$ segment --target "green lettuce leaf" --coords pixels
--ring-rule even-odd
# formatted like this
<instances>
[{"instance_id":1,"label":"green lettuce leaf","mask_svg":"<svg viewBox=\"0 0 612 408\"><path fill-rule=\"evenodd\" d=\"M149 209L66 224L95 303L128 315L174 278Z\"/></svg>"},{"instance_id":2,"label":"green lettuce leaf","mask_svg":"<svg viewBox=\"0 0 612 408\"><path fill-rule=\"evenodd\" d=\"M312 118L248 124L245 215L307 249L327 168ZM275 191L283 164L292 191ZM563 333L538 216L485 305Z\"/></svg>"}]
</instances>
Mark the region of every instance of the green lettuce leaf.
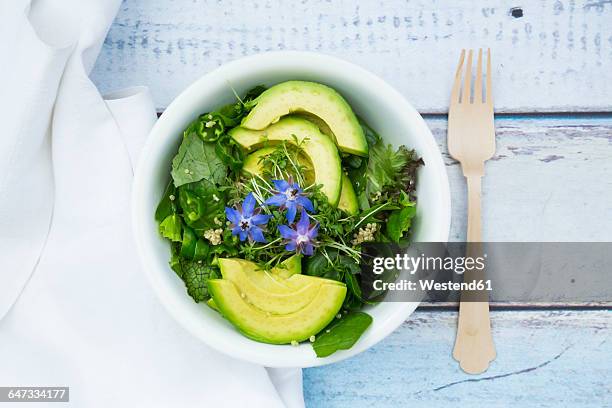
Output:
<instances>
[{"instance_id":1,"label":"green lettuce leaf","mask_svg":"<svg viewBox=\"0 0 612 408\"><path fill-rule=\"evenodd\" d=\"M398 244L402 237L410 228L412 220L416 214L416 210L415 203L409 203L409 205L397 210L392 211L388 218L387 225L387 236L394 242Z\"/></svg>"},{"instance_id":2,"label":"green lettuce leaf","mask_svg":"<svg viewBox=\"0 0 612 408\"><path fill-rule=\"evenodd\" d=\"M177 242L182 242L182 236L181 232L182 228L180 216L176 214L172 214L168 216L160 223L159 228L160 234L164 237L172 241Z\"/></svg>"},{"instance_id":3,"label":"green lettuce leaf","mask_svg":"<svg viewBox=\"0 0 612 408\"><path fill-rule=\"evenodd\" d=\"M204 179L212 183L220 184L224 181L227 175L227 168L219 157L217 156L214 143L205 142L193 132L185 136L177 154L173 159L171 174L176 188L185 184L199 181Z\"/></svg>"},{"instance_id":4,"label":"green lettuce leaf","mask_svg":"<svg viewBox=\"0 0 612 408\"><path fill-rule=\"evenodd\" d=\"M175 198L176 190L172 182L169 182L164 193L163 197L159 203L155 213L155 217L156 221L161 222L169 216L177 212L176 204L173 198Z\"/></svg>"},{"instance_id":5,"label":"green lettuce leaf","mask_svg":"<svg viewBox=\"0 0 612 408\"><path fill-rule=\"evenodd\" d=\"M399 176L401 172L408 162L410 158L406 153L407 149L400 147L397 151L390 144L386 145L381 141L370 147L370 154L368 162L366 191L368 195L383 191L388 186L397 185Z\"/></svg>"}]
</instances>

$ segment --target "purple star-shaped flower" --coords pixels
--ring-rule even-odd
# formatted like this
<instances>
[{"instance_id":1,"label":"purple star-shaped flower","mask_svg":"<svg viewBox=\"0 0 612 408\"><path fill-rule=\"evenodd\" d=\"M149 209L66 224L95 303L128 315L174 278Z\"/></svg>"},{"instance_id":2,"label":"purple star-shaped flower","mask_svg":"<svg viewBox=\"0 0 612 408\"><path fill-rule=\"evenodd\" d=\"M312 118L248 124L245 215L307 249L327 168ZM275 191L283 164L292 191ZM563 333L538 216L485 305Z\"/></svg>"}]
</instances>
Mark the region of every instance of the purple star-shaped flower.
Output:
<instances>
[{"instance_id":1,"label":"purple star-shaped flower","mask_svg":"<svg viewBox=\"0 0 612 408\"><path fill-rule=\"evenodd\" d=\"M253 241L263 243L267 242L263 234L262 225L266 225L271 216L269 215L260 214L261 208L255 208L256 201L252 193L249 192L241 206L237 204L237 209L226 207L225 210L227 218L231 223L230 227L233 235L239 235L240 241L244 241L248 238L251 243Z\"/></svg>"},{"instance_id":2,"label":"purple star-shaped flower","mask_svg":"<svg viewBox=\"0 0 612 408\"><path fill-rule=\"evenodd\" d=\"M305 210L302 210L300 219L296 224L294 229L287 225L281 225L277 227L282 237L287 240L285 248L288 251L294 251L298 254L302 253L309 256L314 254L314 244L316 243L315 239L318 233L319 224L310 224L309 217Z\"/></svg>"},{"instance_id":3,"label":"purple star-shaped flower","mask_svg":"<svg viewBox=\"0 0 612 408\"><path fill-rule=\"evenodd\" d=\"M272 181L275 187L275 195L266 200L264 204L274 206L278 206L281 210L287 208L286 216L288 223L293 223L298 210L303 209L312 212L314 208L311 200L307 198L305 194L298 184L293 182L293 181L290 177L288 181L282 180L274 180Z\"/></svg>"}]
</instances>

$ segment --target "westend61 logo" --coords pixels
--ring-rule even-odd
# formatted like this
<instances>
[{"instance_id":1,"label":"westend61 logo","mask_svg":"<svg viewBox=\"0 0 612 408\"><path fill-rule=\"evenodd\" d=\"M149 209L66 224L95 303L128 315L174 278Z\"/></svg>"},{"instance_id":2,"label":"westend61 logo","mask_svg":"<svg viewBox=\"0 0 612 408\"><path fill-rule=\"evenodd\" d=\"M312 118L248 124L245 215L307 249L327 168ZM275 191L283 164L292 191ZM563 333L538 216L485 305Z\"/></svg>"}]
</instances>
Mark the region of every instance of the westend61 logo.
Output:
<instances>
[{"instance_id":1,"label":"westend61 logo","mask_svg":"<svg viewBox=\"0 0 612 408\"><path fill-rule=\"evenodd\" d=\"M491 281L483 278L473 278L459 282L455 281L452 277L453 273L463 278L464 272L476 273L478 277L484 277L487 255L477 256L430 256L423 254L415 256L406 253L400 254L392 256L375 256L371 258L371 266L372 279L368 279L370 287L366 292L373 293L400 291L406 292L438 292L461 291L492 291Z\"/></svg>"},{"instance_id":2,"label":"westend61 logo","mask_svg":"<svg viewBox=\"0 0 612 408\"><path fill-rule=\"evenodd\" d=\"M396 254L395 257L374 257L372 272L379 275L387 271L405 271L413 275L420 271L453 271L458 274L462 274L467 270L476 270L481 271L485 269L485 263L486 255L475 257L426 256L423 254L417 257L411 256L407 254Z\"/></svg>"},{"instance_id":3,"label":"westend61 logo","mask_svg":"<svg viewBox=\"0 0 612 408\"><path fill-rule=\"evenodd\" d=\"M609 272L612 264L612 242L428 242L409 241L398 243L362 243L360 273L357 277L362 298L374 302L439 302L444 303L461 301L480 302L489 298L495 302L525 302L546 304L551 302L608 304L612 298L612 276Z\"/></svg>"}]
</instances>

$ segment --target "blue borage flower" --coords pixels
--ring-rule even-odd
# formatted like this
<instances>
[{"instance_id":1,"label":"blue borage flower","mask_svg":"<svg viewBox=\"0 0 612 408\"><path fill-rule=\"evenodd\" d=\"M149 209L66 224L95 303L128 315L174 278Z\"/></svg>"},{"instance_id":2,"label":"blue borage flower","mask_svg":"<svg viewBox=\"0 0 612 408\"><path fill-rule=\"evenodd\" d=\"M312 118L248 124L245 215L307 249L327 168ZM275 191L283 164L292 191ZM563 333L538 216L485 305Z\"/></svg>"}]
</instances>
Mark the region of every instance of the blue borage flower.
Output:
<instances>
[{"instance_id":1,"label":"blue borage flower","mask_svg":"<svg viewBox=\"0 0 612 408\"><path fill-rule=\"evenodd\" d=\"M302 209L300 219L295 226L295 229L287 225L282 225L278 226L279 233L286 241L285 249L288 251L294 251L298 254L302 253L309 256L314 254L314 244L316 244L315 239L318 233L319 223L311 224L309 217L305 210Z\"/></svg>"},{"instance_id":2,"label":"blue borage flower","mask_svg":"<svg viewBox=\"0 0 612 408\"><path fill-rule=\"evenodd\" d=\"M273 206L277 206L282 210L287 209L286 216L288 223L293 223L298 210L304 209L311 212L315 210L310 199L306 197L306 195L297 183L294 183L291 177L287 181L283 180L273 180L275 195L271 197L264 202L265 205Z\"/></svg>"},{"instance_id":3,"label":"blue borage flower","mask_svg":"<svg viewBox=\"0 0 612 408\"><path fill-rule=\"evenodd\" d=\"M260 214L261 208L255 208L256 200L251 192L245 198L244 202L236 208L225 207L225 211L227 218L230 222L230 226L233 235L238 235L241 242L247 239L251 242L253 241L263 243L267 242L263 234L262 225L266 225L271 216L269 215Z\"/></svg>"}]
</instances>

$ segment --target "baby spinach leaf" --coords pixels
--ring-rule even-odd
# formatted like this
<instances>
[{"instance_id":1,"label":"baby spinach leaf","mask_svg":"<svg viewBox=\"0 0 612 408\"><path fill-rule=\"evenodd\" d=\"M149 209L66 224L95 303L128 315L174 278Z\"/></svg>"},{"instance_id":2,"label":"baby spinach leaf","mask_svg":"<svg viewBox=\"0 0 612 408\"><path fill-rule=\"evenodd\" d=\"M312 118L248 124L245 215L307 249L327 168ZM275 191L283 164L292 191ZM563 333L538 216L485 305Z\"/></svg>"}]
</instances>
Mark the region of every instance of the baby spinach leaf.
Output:
<instances>
[{"instance_id":1,"label":"baby spinach leaf","mask_svg":"<svg viewBox=\"0 0 612 408\"><path fill-rule=\"evenodd\" d=\"M304 274L312 276L322 277L339 281L342 281L342 270L334 267L334 265L329 263L326 257L322 253L318 253L313 256L308 258L307 259Z\"/></svg>"},{"instance_id":2,"label":"baby spinach leaf","mask_svg":"<svg viewBox=\"0 0 612 408\"><path fill-rule=\"evenodd\" d=\"M340 319L336 319L323 331L317 336L313 344L313 348L318 357L326 357L334 353L339 350L346 350L351 348L357 341L363 333L370 325L373 320L371 316L363 312L351 312Z\"/></svg>"},{"instance_id":3,"label":"baby spinach leaf","mask_svg":"<svg viewBox=\"0 0 612 408\"><path fill-rule=\"evenodd\" d=\"M207 180L204 179L197 182L189 183L184 185L180 187L180 190L186 190L191 192L198 196L203 198L207 200L219 201L222 197L221 193L217 190L219 190L214 184ZM215 194L217 198L214 198Z\"/></svg>"},{"instance_id":4,"label":"baby spinach leaf","mask_svg":"<svg viewBox=\"0 0 612 408\"><path fill-rule=\"evenodd\" d=\"M241 120L244 115L244 108L240 102L235 103L226 105L222 107L217 111L213 112L212 116L216 119L220 119L225 127L228 128L233 127L239 125Z\"/></svg>"},{"instance_id":5,"label":"baby spinach leaf","mask_svg":"<svg viewBox=\"0 0 612 408\"><path fill-rule=\"evenodd\" d=\"M377 143L381 139L380 135L376 132L360 117L358 117L358 120L366 138L366 140L369 146L371 146Z\"/></svg>"},{"instance_id":6,"label":"baby spinach leaf","mask_svg":"<svg viewBox=\"0 0 612 408\"><path fill-rule=\"evenodd\" d=\"M243 101L244 103L244 107L247 111L253 108L257 103L257 97L266 90L266 87L262 85L259 85L255 87L248 91Z\"/></svg>"},{"instance_id":7,"label":"baby spinach leaf","mask_svg":"<svg viewBox=\"0 0 612 408\"><path fill-rule=\"evenodd\" d=\"M194 133L191 133L185 136L177 154L173 160L171 172L175 187L205 179L212 183L222 183L226 177L227 173L227 169L220 158L217 156L214 143L205 142Z\"/></svg>"},{"instance_id":8,"label":"baby spinach leaf","mask_svg":"<svg viewBox=\"0 0 612 408\"><path fill-rule=\"evenodd\" d=\"M177 242L182 242L182 237L181 232L182 228L180 216L176 214L173 214L168 216L160 223L159 228L160 234L164 237L172 241Z\"/></svg>"},{"instance_id":9,"label":"baby spinach leaf","mask_svg":"<svg viewBox=\"0 0 612 408\"><path fill-rule=\"evenodd\" d=\"M347 167L355 169L359 169L362 165L365 160L366 162L366 159L362 157L350 154L342 158L342 161L343 167Z\"/></svg>"},{"instance_id":10,"label":"baby spinach leaf","mask_svg":"<svg viewBox=\"0 0 612 408\"><path fill-rule=\"evenodd\" d=\"M344 310L356 311L360 310L363 306L363 301L351 293L347 293L347 295L343 303L342 308Z\"/></svg>"},{"instance_id":11,"label":"baby spinach leaf","mask_svg":"<svg viewBox=\"0 0 612 408\"><path fill-rule=\"evenodd\" d=\"M409 230L412 220L416 214L416 210L415 203L409 203L409 205L397 210L392 211L388 217L387 226L387 236L394 242L398 244L405 232Z\"/></svg>"},{"instance_id":12,"label":"baby spinach leaf","mask_svg":"<svg viewBox=\"0 0 612 408\"><path fill-rule=\"evenodd\" d=\"M155 217L156 221L161 222L167 217L177 212L176 205L174 199L176 193L175 188L172 182L169 182L164 193L162 198L157 208L155 213Z\"/></svg>"},{"instance_id":13,"label":"baby spinach leaf","mask_svg":"<svg viewBox=\"0 0 612 408\"><path fill-rule=\"evenodd\" d=\"M327 257L321 253L318 253L311 257L307 258L304 274L336 280L341 282L345 280L345 274L356 274L361 272L359 265L351 258L345 255L340 254L339 250L331 249L327 249Z\"/></svg>"},{"instance_id":14,"label":"baby spinach leaf","mask_svg":"<svg viewBox=\"0 0 612 408\"><path fill-rule=\"evenodd\" d=\"M247 92L244 99L245 104L249 105L247 103L255 99L260 95L267 89L266 86L260 84L254 87L248 91Z\"/></svg>"},{"instance_id":15,"label":"baby spinach leaf","mask_svg":"<svg viewBox=\"0 0 612 408\"><path fill-rule=\"evenodd\" d=\"M210 246L207 242L200 238L201 239L198 239L196 243L195 248L193 259L196 260L204 260L208 255L210 251Z\"/></svg>"},{"instance_id":16,"label":"baby spinach leaf","mask_svg":"<svg viewBox=\"0 0 612 408\"><path fill-rule=\"evenodd\" d=\"M181 262L180 251L181 243L173 242L171 244L171 258L169 264L172 270L174 270L177 275L182 278L183 272L181 266Z\"/></svg>"},{"instance_id":17,"label":"baby spinach leaf","mask_svg":"<svg viewBox=\"0 0 612 408\"><path fill-rule=\"evenodd\" d=\"M348 176L352 183L354 187L356 194L359 195L364 194L367 183L368 159L364 158L360 158L357 156L348 156L351 158L357 158L356 160L351 160L345 168ZM355 167L358 161L359 165ZM344 160L348 160L348 158Z\"/></svg>"},{"instance_id":18,"label":"baby spinach leaf","mask_svg":"<svg viewBox=\"0 0 612 408\"><path fill-rule=\"evenodd\" d=\"M359 299L361 298L362 291L358 280L356 274L350 273L346 273L345 276L345 282L347 286L347 287L354 296Z\"/></svg>"},{"instance_id":19,"label":"baby spinach leaf","mask_svg":"<svg viewBox=\"0 0 612 408\"><path fill-rule=\"evenodd\" d=\"M370 209L370 205L369 200L367 195L364 190L363 192L359 193L357 198L358 200L359 208L361 211L365 211L369 209Z\"/></svg>"},{"instance_id":20,"label":"baby spinach leaf","mask_svg":"<svg viewBox=\"0 0 612 408\"><path fill-rule=\"evenodd\" d=\"M320 253L316 253L316 254L306 259L306 268L304 272L307 275L321 277L325 273L325 269L328 262L326 258Z\"/></svg>"}]
</instances>

